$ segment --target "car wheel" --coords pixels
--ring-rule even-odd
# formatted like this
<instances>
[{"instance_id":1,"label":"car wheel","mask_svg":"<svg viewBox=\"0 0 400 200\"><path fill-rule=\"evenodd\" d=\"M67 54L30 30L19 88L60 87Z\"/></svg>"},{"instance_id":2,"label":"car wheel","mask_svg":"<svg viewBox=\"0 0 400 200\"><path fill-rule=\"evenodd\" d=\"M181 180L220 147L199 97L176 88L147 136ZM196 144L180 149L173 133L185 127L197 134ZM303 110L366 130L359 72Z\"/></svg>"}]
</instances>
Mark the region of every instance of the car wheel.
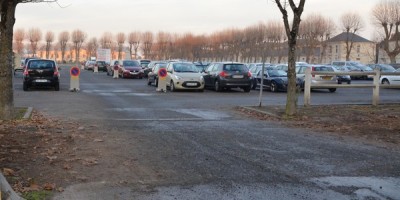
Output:
<instances>
[{"instance_id":1,"label":"car wheel","mask_svg":"<svg viewBox=\"0 0 400 200\"><path fill-rule=\"evenodd\" d=\"M274 82L272 82L270 88L271 92L277 92L277 84Z\"/></svg>"},{"instance_id":2,"label":"car wheel","mask_svg":"<svg viewBox=\"0 0 400 200\"><path fill-rule=\"evenodd\" d=\"M218 80L216 82L215 80L214 88L216 92L220 92L222 89Z\"/></svg>"},{"instance_id":3,"label":"car wheel","mask_svg":"<svg viewBox=\"0 0 400 200\"><path fill-rule=\"evenodd\" d=\"M351 83L350 79L348 82L347 80L347 84L351 84Z\"/></svg>"},{"instance_id":4,"label":"car wheel","mask_svg":"<svg viewBox=\"0 0 400 200\"><path fill-rule=\"evenodd\" d=\"M170 84L170 90L171 92L175 92L175 87L173 81L171 81Z\"/></svg>"},{"instance_id":5,"label":"car wheel","mask_svg":"<svg viewBox=\"0 0 400 200\"><path fill-rule=\"evenodd\" d=\"M199 89L198 92L204 92L204 89Z\"/></svg>"},{"instance_id":6,"label":"car wheel","mask_svg":"<svg viewBox=\"0 0 400 200\"><path fill-rule=\"evenodd\" d=\"M390 83L388 79L383 79L382 82L382 84L386 85L390 85Z\"/></svg>"},{"instance_id":7,"label":"car wheel","mask_svg":"<svg viewBox=\"0 0 400 200\"><path fill-rule=\"evenodd\" d=\"M156 78L155 81L155 86L158 87L158 78Z\"/></svg>"},{"instance_id":8,"label":"car wheel","mask_svg":"<svg viewBox=\"0 0 400 200\"><path fill-rule=\"evenodd\" d=\"M55 86L55 91L59 91L60 90L60 86L59 83L56 83Z\"/></svg>"},{"instance_id":9,"label":"car wheel","mask_svg":"<svg viewBox=\"0 0 400 200\"><path fill-rule=\"evenodd\" d=\"M28 91L28 86L24 81L23 86L23 91Z\"/></svg>"},{"instance_id":10,"label":"car wheel","mask_svg":"<svg viewBox=\"0 0 400 200\"><path fill-rule=\"evenodd\" d=\"M244 92L248 93L249 91L250 93L251 87L245 87L243 88Z\"/></svg>"},{"instance_id":11,"label":"car wheel","mask_svg":"<svg viewBox=\"0 0 400 200\"><path fill-rule=\"evenodd\" d=\"M334 92L336 91L336 88L329 88L329 92L333 93Z\"/></svg>"}]
</instances>

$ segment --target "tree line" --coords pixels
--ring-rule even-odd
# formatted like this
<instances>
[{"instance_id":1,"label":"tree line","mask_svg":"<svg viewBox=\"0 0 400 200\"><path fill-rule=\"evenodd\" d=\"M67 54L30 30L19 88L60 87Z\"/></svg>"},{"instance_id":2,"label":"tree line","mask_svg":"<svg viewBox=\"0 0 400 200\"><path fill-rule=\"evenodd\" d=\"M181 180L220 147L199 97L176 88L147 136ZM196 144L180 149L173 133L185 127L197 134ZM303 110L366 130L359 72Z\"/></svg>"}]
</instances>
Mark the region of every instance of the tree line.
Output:
<instances>
[{"instance_id":1,"label":"tree line","mask_svg":"<svg viewBox=\"0 0 400 200\"><path fill-rule=\"evenodd\" d=\"M262 22L243 28L229 28L206 35L189 33L180 34L160 31L156 33L150 32L140 32L136 31L128 33L121 32L114 34L110 32L104 32L99 38L93 37L89 39L86 33L78 29L71 32L65 31L58 33L57 42L53 31L47 31L44 35L38 27L27 30L19 28L14 31L14 51L20 54L24 54L24 49L28 50L30 56L35 56L39 50L46 52L46 58L50 58L50 54L52 50L61 52L61 58L56 59L65 61L65 52L72 49L75 53L75 60L80 60L79 55L80 49L85 49L87 53L86 58L96 56L96 50L100 48L111 49L112 55L117 55L118 59L122 59L123 52L129 53L131 59L139 58L140 54L142 58L162 60L178 58L194 61L218 61L227 60L247 62L262 61L280 63L283 57L287 55L287 39L284 26L279 19L275 21ZM350 12L342 15L337 26L332 19L316 13L312 14L305 17L299 27L297 48L305 57L307 62L313 60L315 49L319 48L321 53L316 62L321 62L326 54L328 40L338 32L346 32L349 38L345 41L346 57L348 61L354 44L351 37L363 30L365 23L359 14L355 12ZM371 12L373 17L373 22L377 29L377 41L381 42L381 47L385 50L392 62L400 52L400 46L398 41L400 37L398 27L400 23L400 3L396 0L383 1L376 5ZM396 41L394 48L389 44L392 39Z\"/></svg>"}]
</instances>

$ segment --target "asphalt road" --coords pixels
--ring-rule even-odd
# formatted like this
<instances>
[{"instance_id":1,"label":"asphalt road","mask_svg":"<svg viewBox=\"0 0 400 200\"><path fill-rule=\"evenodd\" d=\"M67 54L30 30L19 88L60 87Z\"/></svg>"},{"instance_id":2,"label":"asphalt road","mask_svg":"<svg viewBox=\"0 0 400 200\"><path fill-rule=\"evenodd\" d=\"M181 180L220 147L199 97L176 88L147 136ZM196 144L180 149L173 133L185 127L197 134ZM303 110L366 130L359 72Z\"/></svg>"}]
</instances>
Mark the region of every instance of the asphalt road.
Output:
<instances>
[{"instance_id":1,"label":"asphalt road","mask_svg":"<svg viewBox=\"0 0 400 200\"><path fill-rule=\"evenodd\" d=\"M27 92L22 92L22 80L20 74L15 77L14 82L16 106L31 106L52 116L79 121L83 124L95 124L107 130L114 140L108 153L110 157L135 160L135 170L126 173L116 160L112 168L102 169L102 180L71 186L53 199L400 199L400 153L396 150L377 147L355 140L334 137L299 129L286 128L276 123L261 121L245 118L231 109L235 106L258 104L258 92L243 93L239 90L217 93L211 90L203 92L190 92L162 93L156 92L154 86L147 86L146 81L138 79L113 79L104 73L95 74L84 70L80 78L80 92L69 92L69 69L63 66L61 91L57 92L47 89L39 89ZM369 104L372 100L372 89L339 89L334 94L324 90L312 92L312 104ZM285 105L286 93L271 93L265 90L263 98L263 105ZM399 89L383 89L381 93L381 102L385 103L400 102ZM129 184L121 185L117 183L123 179ZM301 95L298 104L303 104Z\"/></svg>"}]
</instances>

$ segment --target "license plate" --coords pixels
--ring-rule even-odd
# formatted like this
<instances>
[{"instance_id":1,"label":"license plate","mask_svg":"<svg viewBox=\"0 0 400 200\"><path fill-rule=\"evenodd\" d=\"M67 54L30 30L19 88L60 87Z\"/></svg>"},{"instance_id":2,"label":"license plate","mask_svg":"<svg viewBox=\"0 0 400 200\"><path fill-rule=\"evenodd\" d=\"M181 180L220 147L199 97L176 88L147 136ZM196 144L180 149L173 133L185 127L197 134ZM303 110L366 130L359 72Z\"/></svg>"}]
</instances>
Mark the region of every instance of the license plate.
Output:
<instances>
[{"instance_id":1,"label":"license plate","mask_svg":"<svg viewBox=\"0 0 400 200\"><path fill-rule=\"evenodd\" d=\"M231 77L236 78L243 78L245 76L241 75L234 75Z\"/></svg>"},{"instance_id":2,"label":"license plate","mask_svg":"<svg viewBox=\"0 0 400 200\"><path fill-rule=\"evenodd\" d=\"M332 80L332 76L323 76L322 79L325 80Z\"/></svg>"},{"instance_id":3,"label":"license plate","mask_svg":"<svg viewBox=\"0 0 400 200\"><path fill-rule=\"evenodd\" d=\"M47 80L39 79L37 80L35 80L35 82L42 83L47 82Z\"/></svg>"},{"instance_id":4,"label":"license plate","mask_svg":"<svg viewBox=\"0 0 400 200\"><path fill-rule=\"evenodd\" d=\"M197 86L197 83L188 83L185 85L190 86Z\"/></svg>"}]
</instances>

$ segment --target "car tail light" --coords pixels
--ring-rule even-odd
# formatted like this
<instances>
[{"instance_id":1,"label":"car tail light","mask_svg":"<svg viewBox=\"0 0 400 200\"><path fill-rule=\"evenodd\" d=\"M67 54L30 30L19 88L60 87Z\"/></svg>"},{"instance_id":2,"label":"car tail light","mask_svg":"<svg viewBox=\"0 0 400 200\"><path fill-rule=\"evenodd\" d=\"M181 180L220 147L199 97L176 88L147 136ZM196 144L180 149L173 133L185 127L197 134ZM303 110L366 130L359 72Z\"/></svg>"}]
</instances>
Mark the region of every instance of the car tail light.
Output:
<instances>
[{"instance_id":1,"label":"car tail light","mask_svg":"<svg viewBox=\"0 0 400 200\"><path fill-rule=\"evenodd\" d=\"M23 76L28 76L29 74L27 69L25 67L24 73L23 71Z\"/></svg>"},{"instance_id":2,"label":"car tail light","mask_svg":"<svg viewBox=\"0 0 400 200\"><path fill-rule=\"evenodd\" d=\"M229 74L224 71L223 71L219 73L219 76L223 77L227 77Z\"/></svg>"},{"instance_id":3,"label":"car tail light","mask_svg":"<svg viewBox=\"0 0 400 200\"><path fill-rule=\"evenodd\" d=\"M248 77L251 77L252 75L249 71L248 73Z\"/></svg>"},{"instance_id":4,"label":"car tail light","mask_svg":"<svg viewBox=\"0 0 400 200\"><path fill-rule=\"evenodd\" d=\"M55 73L52 75L57 76L59 75L59 72L57 70L53 72Z\"/></svg>"}]
</instances>

